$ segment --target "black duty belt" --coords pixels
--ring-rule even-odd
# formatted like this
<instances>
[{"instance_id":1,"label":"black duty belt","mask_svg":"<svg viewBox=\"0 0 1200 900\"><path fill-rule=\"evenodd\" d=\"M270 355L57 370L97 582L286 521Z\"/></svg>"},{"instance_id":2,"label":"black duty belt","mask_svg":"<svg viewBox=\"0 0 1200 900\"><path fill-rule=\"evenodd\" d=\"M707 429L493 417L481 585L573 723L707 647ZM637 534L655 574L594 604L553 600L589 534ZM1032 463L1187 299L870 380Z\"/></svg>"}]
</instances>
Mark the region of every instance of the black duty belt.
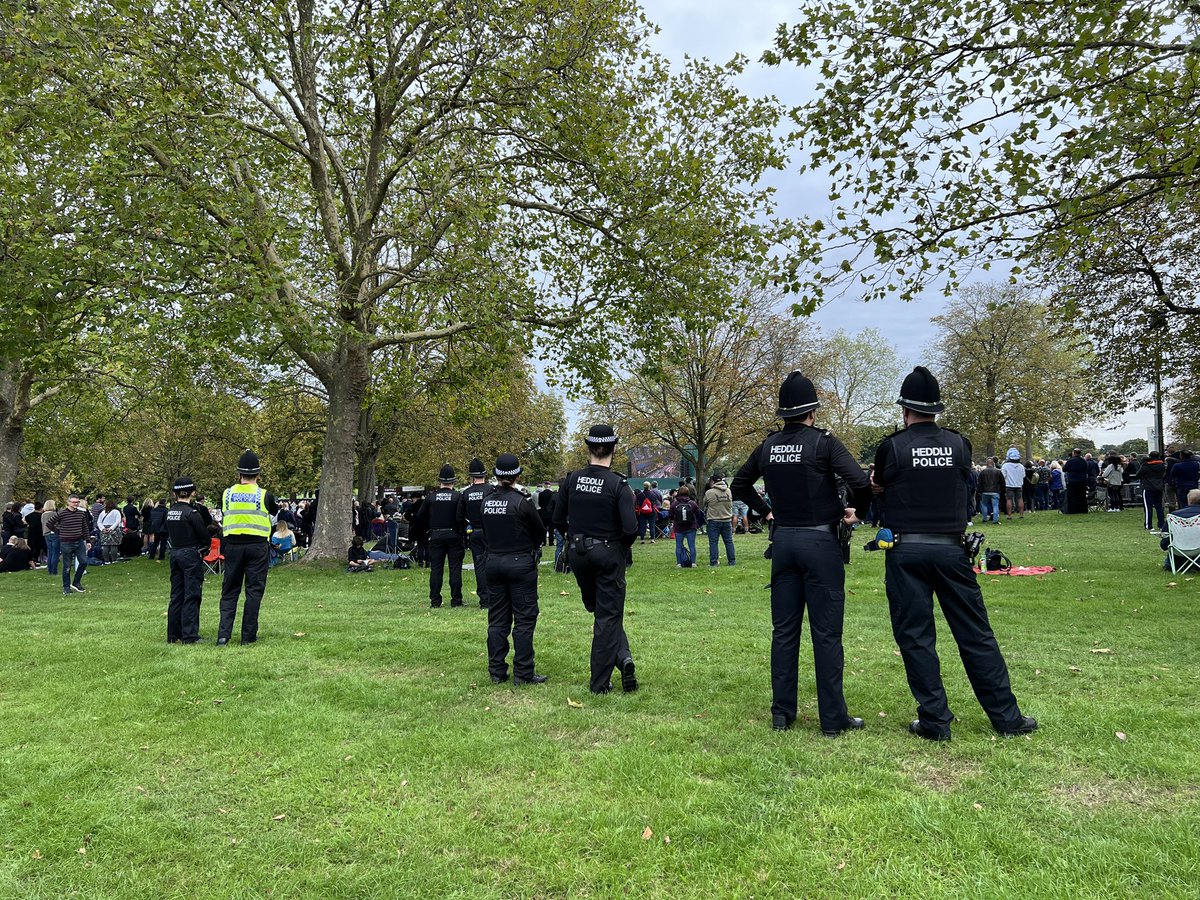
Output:
<instances>
[{"instance_id":1,"label":"black duty belt","mask_svg":"<svg viewBox=\"0 0 1200 900\"><path fill-rule=\"evenodd\" d=\"M961 546L963 540L962 535L956 534L914 533L902 533L896 537L896 544L910 543L939 544Z\"/></svg>"},{"instance_id":2,"label":"black duty belt","mask_svg":"<svg viewBox=\"0 0 1200 900\"><path fill-rule=\"evenodd\" d=\"M807 530L833 534L835 531L835 526L826 524L826 525L792 526L776 526L776 531L799 530Z\"/></svg>"},{"instance_id":3,"label":"black duty belt","mask_svg":"<svg viewBox=\"0 0 1200 900\"><path fill-rule=\"evenodd\" d=\"M430 530L430 535L441 534L455 534L459 533L457 529L453 528L434 528Z\"/></svg>"}]
</instances>

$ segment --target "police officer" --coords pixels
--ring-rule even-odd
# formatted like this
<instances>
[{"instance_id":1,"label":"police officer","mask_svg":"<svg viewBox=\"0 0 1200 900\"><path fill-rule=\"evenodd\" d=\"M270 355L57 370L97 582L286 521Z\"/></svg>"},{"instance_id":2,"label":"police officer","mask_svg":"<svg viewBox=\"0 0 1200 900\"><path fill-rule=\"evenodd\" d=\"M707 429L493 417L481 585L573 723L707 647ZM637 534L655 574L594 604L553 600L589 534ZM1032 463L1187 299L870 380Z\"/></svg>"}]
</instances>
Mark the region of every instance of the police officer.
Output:
<instances>
[{"instance_id":1,"label":"police officer","mask_svg":"<svg viewBox=\"0 0 1200 900\"><path fill-rule=\"evenodd\" d=\"M839 522L850 524L865 516L871 499L868 477L839 439L813 425L819 402L813 383L796 370L780 385L778 414L784 421L783 429L768 436L736 474L731 489L733 496L774 523L771 565L771 604L773 628L771 649L772 727L780 731L790 729L797 715L798 655L805 607L809 613L820 723L823 734L834 738L845 730L864 728L863 719L849 716L843 692L844 652L842 642L844 610L844 562L837 534ZM839 475L852 493L851 508L844 507L836 480ZM753 486L763 476L771 504L766 503Z\"/></svg>"},{"instance_id":2,"label":"police officer","mask_svg":"<svg viewBox=\"0 0 1200 900\"><path fill-rule=\"evenodd\" d=\"M489 584L486 570L488 546L483 527L481 512L484 499L492 491L492 487L486 483L486 471L481 460L475 457L469 464L468 471L472 483L461 495L457 518L457 524L460 530L465 531L473 561L476 583L476 593L479 599L479 607L486 610L490 604Z\"/></svg>"},{"instance_id":3,"label":"police officer","mask_svg":"<svg viewBox=\"0 0 1200 900\"><path fill-rule=\"evenodd\" d=\"M463 607L462 580L462 566L464 558L463 532L459 525L458 513L461 494L454 489L455 473L453 467L447 464L439 471L439 487L427 495L416 514L418 530L427 535L430 573L430 608L440 608L442 604L441 592L447 558L449 559L449 575L452 607Z\"/></svg>"},{"instance_id":4,"label":"police officer","mask_svg":"<svg viewBox=\"0 0 1200 900\"><path fill-rule=\"evenodd\" d=\"M189 476L181 476L172 485L175 501L167 511L167 529L170 545L170 598L167 615L167 643L193 644L199 642L199 617L204 576L203 558L211 543L208 527L212 519L207 509L194 502L195 484Z\"/></svg>"},{"instance_id":5,"label":"police officer","mask_svg":"<svg viewBox=\"0 0 1200 900\"><path fill-rule=\"evenodd\" d=\"M514 685L546 683L547 676L535 673L533 635L539 611L537 599L537 569L544 528L532 497L522 488L516 485L516 479L523 469L513 454L502 454L497 458L494 472L500 484L482 500L481 514L486 540L487 577L491 592L487 640L490 678L494 684L508 680L506 660L509 648L508 637L511 630L514 654L513 667Z\"/></svg>"},{"instance_id":6,"label":"police officer","mask_svg":"<svg viewBox=\"0 0 1200 900\"><path fill-rule=\"evenodd\" d=\"M938 382L927 369L918 366L905 378L897 402L902 408L905 428L881 442L875 457L874 480L885 496L882 524L895 534L895 546L886 554L885 581L894 636L904 661L909 685L918 706L918 718L910 724L910 732L930 741L950 740L952 716L940 674L932 601L935 593L955 640L975 694L997 732L1005 736L1030 733L1038 727L1035 718L1022 715L1012 691L1005 662L989 623L981 592L963 543L962 516L972 458L971 442L957 432L939 427L934 418L944 410Z\"/></svg>"},{"instance_id":7,"label":"police officer","mask_svg":"<svg viewBox=\"0 0 1200 900\"><path fill-rule=\"evenodd\" d=\"M625 572L626 554L636 537L637 525L632 493L623 477L611 471L612 458L618 438L609 424L598 424L591 427L585 440L589 457L589 466L568 475L560 489L553 520L555 527L567 536L570 565L580 589L584 607L594 614L590 691L598 694L609 693L614 666L620 669L623 689L628 692L638 689L635 667L623 625L626 582Z\"/></svg>"},{"instance_id":8,"label":"police officer","mask_svg":"<svg viewBox=\"0 0 1200 900\"><path fill-rule=\"evenodd\" d=\"M257 484L261 468L259 459L253 451L246 450L238 460L239 483L226 489L222 496L222 518L225 564L221 598L217 646L226 646L231 638L239 597L244 584L245 596L241 627L241 644L254 643L257 638L259 611L266 584L269 562L269 540L272 528L271 517L278 514L279 508L275 498Z\"/></svg>"}]
</instances>

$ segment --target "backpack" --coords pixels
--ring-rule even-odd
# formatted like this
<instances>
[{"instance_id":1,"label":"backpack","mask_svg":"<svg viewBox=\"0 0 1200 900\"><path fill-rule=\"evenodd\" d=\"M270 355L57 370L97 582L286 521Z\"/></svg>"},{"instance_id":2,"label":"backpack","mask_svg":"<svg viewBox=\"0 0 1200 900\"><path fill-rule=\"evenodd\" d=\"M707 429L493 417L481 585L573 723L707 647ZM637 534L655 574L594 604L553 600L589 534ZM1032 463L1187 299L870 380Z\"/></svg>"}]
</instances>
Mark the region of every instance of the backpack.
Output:
<instances>
[{"instance_id":1,"label":"backpack","mask_svg":"<svg viewBox=\"0 0 1200 900\"><path fill-rule=\"evenodd\" d=\"M985 570L989 572L1007 572L1011 570L1012 566L1011 562L1001 551L986 548L984 552L985 560Z\"/></svg>"},{"instance_id":2,"label":"backpack","mask_svg":"<svg viewBox=\"0 0 1200 900\"><path fill-rule=\"evenodd\" d=\"M690 503L684 502L678 505L676 516L677 525L686 526L690 523L691 519Z\"/></svg>"},{"instance_id":3,"label":"backpack","mask_svg":"<svg viewBox=\"0 0 1200 900\"><path fill-rule=\"evenodd\" d=\"M648 515L653 513L654 509L652 501L649 497L644 497L638 511L641 515Z\"/></svg>"}]
</instances>

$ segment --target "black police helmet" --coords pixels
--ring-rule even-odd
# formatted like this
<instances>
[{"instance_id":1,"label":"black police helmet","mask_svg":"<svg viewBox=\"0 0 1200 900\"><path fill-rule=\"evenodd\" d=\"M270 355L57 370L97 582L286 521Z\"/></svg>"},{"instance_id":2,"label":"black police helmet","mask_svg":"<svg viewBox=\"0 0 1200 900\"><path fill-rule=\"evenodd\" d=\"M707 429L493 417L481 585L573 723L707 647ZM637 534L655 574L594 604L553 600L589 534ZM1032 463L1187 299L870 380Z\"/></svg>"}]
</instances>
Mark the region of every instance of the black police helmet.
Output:
<instances>
[{"instance_id":1,"label":"black police helmet","mask_svg":"<svg viewBox=\"0 0 1200 900\"><path fill-rule=\"evenodd\" d=\"M498 478L513 477L518 475L523 471L518 459L515 455L506 453L498 456L496 462L494 473Z\"/></svg>"},{"instance_id":2,"label":"black police helmet","mask_svg":"<svg viewBox=\"0 0 1200 900\"><path fill-rule=\"evenodd\" d=\"M193 479L189 476L180 476L174 482L172 486L172 491L177 494L191 492L195 490L195 484Z\"/></svg>"},{"instance_id":3,"label":"black police helmet","mask_svg":"<svg viewBox=\"0 0 1200 900\"><path fill-rule=\"evenodd\" d=\"M610 424L601 423L591 426L585 440L587 444L615 444L618 438L614 430Z\"/></svg>"},{"instance_id":4,"label":"black police helmet","mask_svg":"<svg viewBox=\"0 0 1200 900\"><path fill-rule=\"evenodd\" d=\"M798 370L790 373L781 385L779 392L779 403L777 415L784 419L799 417L806 415L820 406L819 400L813 383Z\"/></svg>"},{"instance_id":5,"label":"black police helmet","mask_svg":"<svg viewBox=\"0 0 1200 900\"><path fill-rule=\"evenodd\" d=\"M487 473L483 462L478 458L473 458L470 462L468 468L468 475L472 477L485 477Z\"/></svg>"},{"instance_id":6,"label":"black police helmet","mask_svg":"<svg viewBox=\"0 0 1200 900\"><path fill-rule=\"evenodd\" d=\"M904 379L897 404L919 414L931 415L943 412L945 408L941 401L940 388L937 379L924 367L918 366Z\"/></svg>"},{"instance_id":7,"label":"black police helmet","mask_svg":"<svg viewBox=\"0 0 1200 900\"><path fill-rule=\"evenodd\" d=\"M450 464L446 464L441 467L439 474L439 482L446 484L452 483L455 481L456 477L454 468Z\"/></svg>"},{"instance_id":8,"label":"black police helmet","mask_svg":"<svg viewBox=\"0 0 1200 900\"><path fill-rule=\"evenodd\" d=\"M260 473L261 469L259 457L252 451L248 449L241 454L238 463L237 470L240 474L247 475L256 475Z\"/></svg>"}]
</instances>

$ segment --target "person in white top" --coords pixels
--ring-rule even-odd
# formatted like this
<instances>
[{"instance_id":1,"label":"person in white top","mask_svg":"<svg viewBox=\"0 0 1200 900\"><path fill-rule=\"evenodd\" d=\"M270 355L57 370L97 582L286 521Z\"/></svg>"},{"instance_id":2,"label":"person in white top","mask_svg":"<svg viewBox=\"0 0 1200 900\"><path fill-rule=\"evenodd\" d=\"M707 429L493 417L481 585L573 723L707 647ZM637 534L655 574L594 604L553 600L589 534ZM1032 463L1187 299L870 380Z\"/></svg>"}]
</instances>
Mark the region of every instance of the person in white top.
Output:
<instances>
[{"instance_id":1,"label":"person in white top","mask_svg":"<svg viewBox=\"0 0 1200 900\"><path fill-rule=\"evenodd\" d=\"M1020 454L1016 448L1009 448L1006 455L1006 461L1001 468L1005 481L1007 504L1007 519L1011 521L1014 508L1018 511L1020 518L1024 518L1023 484L1026 470L1020 458Z\"/></svg>"},{"instance_id":2,"label":"person in white top","mask_svg":"<svg viewBox=\"0 0 1200 900\"><path fill-rule=\"evenodd\" d=\"M106 501L104 511L96 518L96 525L99 532L103 563L107 564L117 562L123 533L123 517L114 500Z\"/></svg>"}]
</instances>

